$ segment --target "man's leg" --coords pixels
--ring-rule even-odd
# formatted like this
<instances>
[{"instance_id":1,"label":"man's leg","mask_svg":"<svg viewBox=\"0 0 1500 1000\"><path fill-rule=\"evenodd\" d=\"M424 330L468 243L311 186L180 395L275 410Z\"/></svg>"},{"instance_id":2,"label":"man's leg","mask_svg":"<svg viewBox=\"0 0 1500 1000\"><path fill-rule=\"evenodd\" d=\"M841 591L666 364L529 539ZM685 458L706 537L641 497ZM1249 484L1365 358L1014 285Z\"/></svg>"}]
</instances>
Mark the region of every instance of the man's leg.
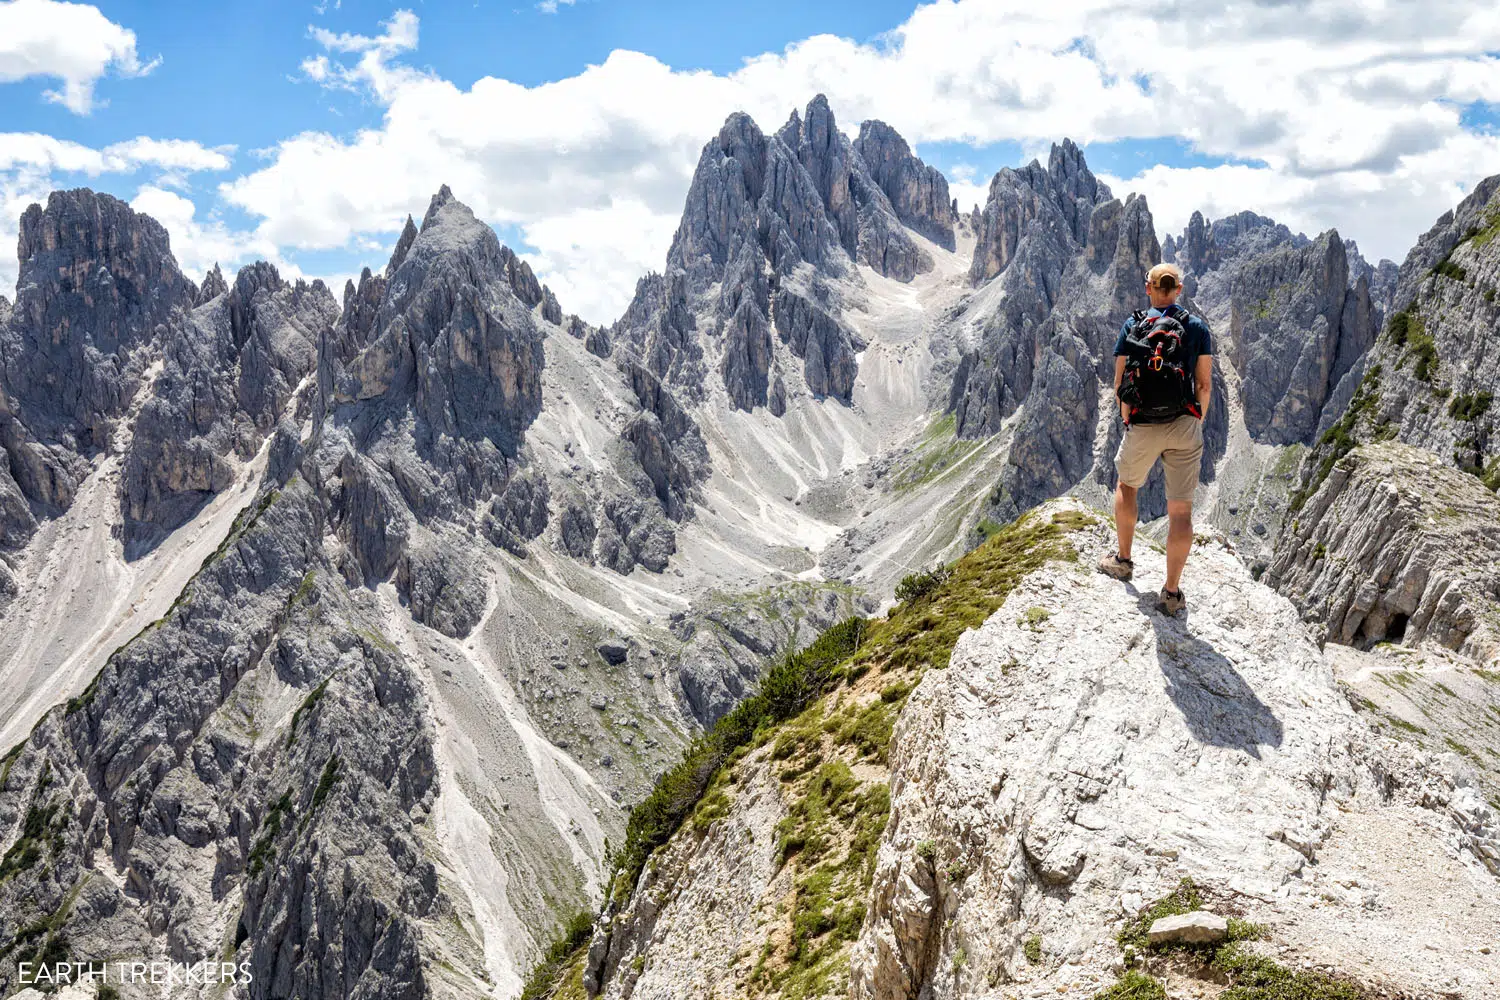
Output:
<instances>
[{"instance_id":1,"label":"man's leg","mask_svg":"<svg viewBox=\"0 0 1500 1000\"><path fill-rule=\"evenodd\" d=\"M1171 445L1163 450L1162 457L1165 472L1169 529L1166 550L1167 564L1165 590L1172 594L1180 593L1180 577L1193 542L1192 503L1198 483L1203 449L1202 422L1191 415L1184 415L1172 423L1168 432L1172 439Z\"/></svg>"},{"instance_id":2,"label":"man's leg","mask_svg":"<svg viewBox=\"0 0 1500 1000\"><path fill-rule=\"evenodd\" d=\"M1114 497L1114 512L1118 544L1117 551L1120 557L1127 560L1131 559L1131 552L1137 520L1137 489L1121 482L1117 486Z\"/></svg>"},{"instance_id":3,"label":"man's leg","mask_svg":"<svg viewBox=\"0 0 1500 1000\"><path fill-rule=\"evenodd\" d=\"M1190 551L1193 539L1192 513L1192 502L1188 500L1169 500L1167 504L1169 523L1169 529L1166 547L1166 575L1165 588L1174 593L1179 590L1180 577Z\"/></svg>"}]
</instances>

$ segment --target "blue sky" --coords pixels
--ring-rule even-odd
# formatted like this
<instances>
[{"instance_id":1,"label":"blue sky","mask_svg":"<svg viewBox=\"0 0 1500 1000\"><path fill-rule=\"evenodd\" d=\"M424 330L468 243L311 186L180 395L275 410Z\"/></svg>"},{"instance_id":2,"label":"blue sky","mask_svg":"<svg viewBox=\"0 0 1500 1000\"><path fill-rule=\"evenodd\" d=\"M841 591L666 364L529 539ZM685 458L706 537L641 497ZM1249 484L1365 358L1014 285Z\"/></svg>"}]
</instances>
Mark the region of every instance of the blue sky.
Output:
<instances>
[{"instance_id":1,"label":"blue sky","mask_svg":"<svg viewBox=\"0 0 1500 1000\"><path fill-rule=\"evenodd\" d=\"M1372 256L1400 257L1419 233L1485 174L1500 172L1500 28L1479 4L1423 15L1418 5L1374 16L1349 0L1326 0L1326 19L1262 17L1255 8L1205 2L1188 35L1202 59L1160 61L1153 54L1183 39L1137 40L1164 27L1102 0L1049 9L1002 0L724 4L590 0L559 4L467 2L198 4L125 2L65 6L48 0L0 0L0 293L13 284L15 215L50 188L85 184L129 200L167 223L183 267L196 277L215 259L230 267L264 255L292 273L337 279L383 262L402 219L444 181L538 267L569 307L598 322L614 318L642 270L661 265L699 149L730 110L746 109L768 130L821 90L849 132L866 116L886 119L948 176L964 207L980 199L994 170L1027 161L1067 135L1081 142L1091 167L1117 189L1147 194L1162 232L1178 230L1195 207L1214 217L1251 207L1312 233L1334 225ZM141 137L178 144L121 146Z\"/></svg>"}]
</instances>

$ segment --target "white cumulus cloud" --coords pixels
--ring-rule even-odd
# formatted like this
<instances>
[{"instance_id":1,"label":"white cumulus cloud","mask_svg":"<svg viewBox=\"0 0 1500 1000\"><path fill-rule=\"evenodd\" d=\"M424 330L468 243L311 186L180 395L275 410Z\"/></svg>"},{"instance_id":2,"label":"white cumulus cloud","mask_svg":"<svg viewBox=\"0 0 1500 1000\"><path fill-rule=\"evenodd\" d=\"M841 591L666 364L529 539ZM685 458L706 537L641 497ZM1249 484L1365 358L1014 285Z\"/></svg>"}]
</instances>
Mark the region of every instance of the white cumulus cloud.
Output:
<instances>
[{"instance_id":1,"label":"white cumulus cloud","mask_svg":"<svg viewBox=\"0 0 1500 1000\"><path fill-rule=\"evenodd\" d=\"M45 96L78 114L88 114L94 105L94 85L111 70L123 76L142 76L157 67L159 60L142 63L137 53L135 33L108 19L96 6L43 0L12 0L0 3L0 84L36 77L60 80L60 89L45 91Z\"/></svg>"},{"instance_id":2,"label":"white cumulus cloud","mask_svg":"<svg viewBox=\"0 0 1500 1000\"><path fill-rule=\"evenodd\" d=\"M1193 4L1190 16L1161 16L1162 9L1097 0L1044 6L1018 0L936 0L870 43L821 34L750 59L731 74L675 69L646 54L619 50L571 77L530 87L488 76L465 88L405 62L420 40L417 15L400 10L371 35L309 31L316 49L302 64L303 78L322 86L358 89L383 108L380 124L351 134L303 132L273 146L266 166L223 184L222 196L259 220L256 235L282 248L352 248L375 233L387 242L443 182L492 224L517 227L540 253L536 269L570 308L595 321L609 321L625 306L640 270L662 264L700 150L730 112L743 109L771 130L818 92L827 94L842 127L852 132L863 118L880 117L914 143L1016 141L1029 152L1067 136L1081 143L1127 139L1179 139L1203 155L1235 159L1237 165L1186 169L1155 168L1112 184L1148 194L1163 229L1180 228L1194 207L1216 216L1250 207L1310 232L1336 225L1372 256L1397 256L1475 181L1500 168L1498 140L1462 127L1463 104L1500 99L1500 11L1482 3L1366 5L1350 0L1300 6L1292 17L1281 6L1217 2ZM963 208L983 200L989 178L954 172L952 187Z\"/></svg>"}]
</instances>

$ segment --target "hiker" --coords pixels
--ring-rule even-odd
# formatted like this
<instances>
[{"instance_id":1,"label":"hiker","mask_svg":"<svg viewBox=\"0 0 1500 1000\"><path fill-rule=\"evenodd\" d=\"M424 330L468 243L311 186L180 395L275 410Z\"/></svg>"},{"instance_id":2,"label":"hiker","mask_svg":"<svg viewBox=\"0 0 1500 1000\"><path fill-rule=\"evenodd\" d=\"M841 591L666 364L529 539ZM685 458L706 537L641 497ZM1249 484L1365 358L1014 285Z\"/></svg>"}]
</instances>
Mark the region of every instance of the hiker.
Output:
<instances>
[{"instance_id":1,"label":"hiker","mask_svg":"<svg viewBox=\"0 0 1500 1000\"><path fill-rule=\"evenodd\" d=\"M1138 311L1125 320L1115 347L1115 390L1126 429L1115 458L1118 482L1113 501L1119 550L1104 557L1098 569L1116 579L1129 580L1133 573L1131 551L1137 516L1137 493L1158 457L1164 465L1169 531L1166 547L1166 579L1159 598L1160 609L1171 615L1187 605L1179 580L1193 540L1191 513L1203 449L1203 423L1211 401L1212 341L1206 321L1175 303L1182 291L1183 273L1175 264L1159 263L1147 273L1146 288L1152 308Z\"/></svg>"}]
</instances>

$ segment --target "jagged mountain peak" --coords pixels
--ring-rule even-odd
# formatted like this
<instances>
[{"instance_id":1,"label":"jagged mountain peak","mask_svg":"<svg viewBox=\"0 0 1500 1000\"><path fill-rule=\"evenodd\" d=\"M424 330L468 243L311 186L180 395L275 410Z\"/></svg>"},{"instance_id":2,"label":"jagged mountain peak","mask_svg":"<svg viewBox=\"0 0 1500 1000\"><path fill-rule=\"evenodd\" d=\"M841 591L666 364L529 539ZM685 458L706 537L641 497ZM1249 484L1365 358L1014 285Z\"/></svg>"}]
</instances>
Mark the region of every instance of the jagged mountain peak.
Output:
<instances>
[{"instance_id":1,"label":"jagged mountain peak","mask_svg":"<svg viewBox=\"0 0 1500 1000\"><path fill-rule=\"evenodd\" d=\"M836 282L851 290L864 284L856 265L866 264L879 274L906 282L934 267L932 257L912 234L913 229L951 249L953 216L945 180L914 157L894 133L876 130L861 147L841 133L825 96L819 95L769 137L744 112L733 113L702 151L661 279L639 281L635 298L611 331L612 345L692 397L704 397L706 366L715 365L731 406L745 411L764 406L780 417L802 382L809 394L850 401L861 340L838 315L843 294L832 291ZM803 363L800 378L788 370L793 358ZM789 349L789 357L774 343L778 339Z\"/></svg>"},{"instance_id":2,"label":"jagged mountain peak","mask_svg":"<svg viewBox=\"0 0 1500 1000\"><path fill-rule=\"evenodd\" d=\"M455 200L452 192L447 184L442 184L437 192L432 196L420 230L425 231L434 220L439 211ZM464 211L469 212L468 208L460 204Z\"/></svg>"},{"instance_id":3,"label":"jagged mountain peak","mask_svg":"<svg viewBox=\"0 0 1500 1000\"><path fill-rule=\"evenodd\" d=\"M217 262L206 275L200 287L196 304L201 305L228 291L228 285Z\"/></svg>"}]
</instances>

